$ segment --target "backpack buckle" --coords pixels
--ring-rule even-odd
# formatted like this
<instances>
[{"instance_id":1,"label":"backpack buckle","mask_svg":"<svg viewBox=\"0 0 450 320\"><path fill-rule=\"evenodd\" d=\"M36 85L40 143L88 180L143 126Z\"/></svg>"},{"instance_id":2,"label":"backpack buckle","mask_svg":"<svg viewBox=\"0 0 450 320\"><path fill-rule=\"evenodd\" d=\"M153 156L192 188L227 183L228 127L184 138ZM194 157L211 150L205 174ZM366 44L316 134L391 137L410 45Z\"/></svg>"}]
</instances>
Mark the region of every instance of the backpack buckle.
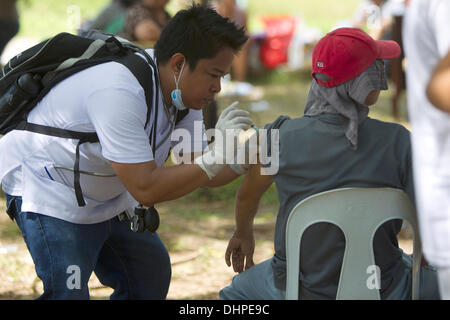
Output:
<instances>
[{"instance_id":1,"label":"backpack buckle","mask_svg":"<svg viewBox=\"0 0 450 320\"><path fill-rule=\"evenodd\" d=\"M123 47L122 43L114 37L109 37L105 42L106 47L108 51L115 55L122 51Z\"/></svg>"}]
</instances>

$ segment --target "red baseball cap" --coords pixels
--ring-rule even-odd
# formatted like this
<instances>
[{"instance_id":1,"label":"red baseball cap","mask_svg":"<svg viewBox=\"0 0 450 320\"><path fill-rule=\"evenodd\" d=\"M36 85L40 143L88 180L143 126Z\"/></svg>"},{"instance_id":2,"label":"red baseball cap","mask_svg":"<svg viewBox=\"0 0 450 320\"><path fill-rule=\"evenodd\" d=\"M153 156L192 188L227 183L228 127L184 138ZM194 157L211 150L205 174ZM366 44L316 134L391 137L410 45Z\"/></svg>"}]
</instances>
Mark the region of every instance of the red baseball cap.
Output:
<instances>
[{"instance_id":1,"label":"red baseball cap","mask_svg":"<svg viewBox=\"0 0 450 320\"><path fill-rule=\"evenodd\" d=\"M401 55L401 48L395 41L375 40L359 28L339 28L329 33L319 40L313 51L312 60L312 75L318 84L327 87L334 87L358 76L372 64L377 59L392 59ZM319 73L324 74L330 78L329 80L321 80L315 77L315 73Z\"/></svg>"}]
</instances>

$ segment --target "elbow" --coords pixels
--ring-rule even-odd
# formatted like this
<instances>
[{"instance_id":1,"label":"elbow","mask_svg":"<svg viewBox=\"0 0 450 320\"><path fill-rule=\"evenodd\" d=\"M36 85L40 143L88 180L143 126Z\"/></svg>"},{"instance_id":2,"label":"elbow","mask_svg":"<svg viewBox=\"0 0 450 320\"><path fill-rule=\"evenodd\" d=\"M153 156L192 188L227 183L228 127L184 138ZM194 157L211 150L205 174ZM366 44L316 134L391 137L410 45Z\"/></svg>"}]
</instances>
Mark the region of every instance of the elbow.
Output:
<instances>
[{"instance_id":1,"label":"elbow","mask_svg":"<svg viewBox=\"0 0 450 320\"><path fill-rule=\"evenodd\" d=\"M135 200L141 204L147 207L150 207L154 205L157 201L153 197L149 196L150 192L149 194L148 190L142 189L138 189L140 190L134 190L134 192L132 194L130 191L130 193Z\"/></svg>"},{"instance_id":2,"label":"elbow","mask_svg":"<svg viewBox=\"0 0 450 320\"><path fill-rule=\"evenodd\" d=\"M144 206L149 207L150 207L154 206L156 202L150 199L146 199L142 198L141 201L137 201Z\"/></svg>"},{"instance_id":3,"label":"elbow","mask_svg":"<svg viewBox=\"0 0 450 320\"><path fill-rule=\"evenodd\" d=\"M158 202L158 191L153 188L153 184L148 183L148 181L154 181L150 177L144 178L142 175L141 179L135 180L132 186L129 186L128 191L134 199L144 206L150 207Z\"/></svg>"},{"instance_id":4,"label":"elbow","mask_svg":"<svg viewBox=\"0 0 450 320\"><path fill-rule=\"evenodd\" d=\"M428 85L426 89L426 94L429 101L437 108L445 112L450 113L450 92L447 88L441 87L441 85L438 81L438 79L433 79Z\"/></svg>"}]
</instances>

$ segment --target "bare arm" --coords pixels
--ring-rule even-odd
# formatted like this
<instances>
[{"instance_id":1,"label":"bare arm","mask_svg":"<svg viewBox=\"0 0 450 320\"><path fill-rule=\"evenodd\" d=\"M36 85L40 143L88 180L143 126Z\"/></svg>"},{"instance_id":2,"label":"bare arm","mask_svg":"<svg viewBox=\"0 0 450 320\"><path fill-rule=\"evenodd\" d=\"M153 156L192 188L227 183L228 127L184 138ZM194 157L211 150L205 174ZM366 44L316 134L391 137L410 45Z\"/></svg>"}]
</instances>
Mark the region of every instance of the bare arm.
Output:
<instances>
[{"instance_id":1,"label":"bare arm","mask_svg":"<svg viewBox=\"0 0 450 320\"><path fill-rule=\"evenodd\" d=\"M193 191L198 187L206 185L210 180L204 171L197 164L184 164L168 167L157 168L154 161L134 164L127 164L111 162L112 167L126 188L137 201L147 206L151 206L160 202L176 199Z\"/></svg>"},{"instance_id":2,"label":"bare arm","mask_svg":"<svg viewBox=\"0 0 450 320\"><path fill-rule=\"evenodd\" d=\"M223 186L231 182L240 176L240 175L236 173L228 166L227 166L219 172L219 174L212 179L206 182L207 183L203 186L210 187L218 187Z\"/></svg>"},{"instance_id":3,"label":"bare arm","mask_svg":"<svg viewBox=\"0 0 450 320\"><path fill-rule=\"evenodd\" d=\"M248 173L245 177L242 184L237 193L236 198L235 212L236 216L236 230L238 234L243 233L252 232L253 228L253 221L258 209L259 203L263 195L272 183L272 177L270 176L261 174L261 164L251 166L251 167Z\"/></svg>"},{"instance_id":4,"label":"bare arm","mask_svg":"<svg viewBox=\"0 0 450 320\"><path fill-rule=\"evenodd\" d=\"M272 183L272 177L267 175L261 175L261 166L259 165L252 165L244 179L242 184L236 195L235 215L236 221L236 227L235 232L229 242L225 255L225 260L228 267L232 264L235 272L241 272L253 266L254 239L253 232L253 222L257 212L260 201L263 195ZM245 267L244 265L245 258Z\"/></svg>"},{"instance_id":5,"label":"bare arm","mask_svg":"<svg viewBox=\"0 0 450 320\"><path fill-rule=\"evenodd\" d=\"M450 51L437 65L431 77L427 87L427 96L431 103L438 108L443 111L450 113Z\"/></svg>"},{"instance_id":6,"label":"bare arm","mask_svg":"<svg viewBox=\"0 0 450 320\"><path fill-rule=\"evenodd\" d=\"M229 183L239 177L240 175L235 172L227 165L212 179L206 182L205 187L218 187L223 186ZM203 154L200 152L194 152L189 155L190 163L194 163L194 159L197 157L201 156ZM183 156L181 153L180 157L176 163L184 163L182 160Z\"/></svg>"}]
</instances>

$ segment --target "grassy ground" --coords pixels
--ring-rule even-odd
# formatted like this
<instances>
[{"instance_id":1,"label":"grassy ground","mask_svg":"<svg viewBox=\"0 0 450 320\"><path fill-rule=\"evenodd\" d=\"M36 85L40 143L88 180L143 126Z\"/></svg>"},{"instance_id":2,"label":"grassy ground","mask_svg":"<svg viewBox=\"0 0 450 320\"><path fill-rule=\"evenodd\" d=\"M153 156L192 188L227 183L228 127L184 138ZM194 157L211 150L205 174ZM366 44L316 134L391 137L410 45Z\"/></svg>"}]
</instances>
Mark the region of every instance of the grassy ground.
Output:
<instances>
[{"instance_id":1,"label":"grassy ground","mask_svg":"<svg viewBox=\"0 0 450 320\"><path fill-rule=\"evenodd\" d=\"M260 30L262 27L260 16L270 14L291 14L296 15L304 20L308 26L316 27L324 32L328 32L332 26L341 20L349 18L361 0L330 1L328 0L318 0L314 1L300 0L248 0L248 5L249 27L251 31Z\"/></svg>"},{"instance_id":2,"label":"grassy ground","mask_svg":"<svg viewBox=\"0 0 450 320\"><path fill-rule=\"evenodd\" d=\"M74 25L76 25L78 20L82 21L94 17L105 4L109 3L109 0L24 0L19 2L21 28L19 36L35 37L44 38L51 36L58 32L67 31L71 32L75 31ZM247 0L248 6L247 8L250 31L255 32L262 28L260 16L270 14L293 14L303 18L309 26L316 27L327 33L337 21L348 18L351 15L358 4L360 0L347 0L343 1L323 0L310 1L304 0ZM190 3L190 1L178 0L171 0L168 5L168 11L173 14L179 9L183 7L183 3Z\"/></svg>"},{"instance_id":3,"label":"grassy ground","mask_svg":"<svg viewBox=\"0 0 450 320\"><path fill-rule=\"evenodd\" d=\"M213 189L200 189L181 199L157 205L161 215L161 226L159 232L171 255L173 270L173 275L168 299L216 299L219 290L230 282L234 272L225 266L223 255L228 241L234 229L234 197L242 179L238 180L224 187ZM24 244L17 226L4 214L5 210L4 198L0 191L0 299L34 299L42 290L40 283L36 277L33 264ZM262 111L252 111L253 101L242 101L241 107L250 111L252 117L259 127L274 120L281 114L297 117L302 115L310 83L309 69L296 72L275 71L253 76L249 81L264 92L263 99L270 107ZM82 19L94 15L108 0L81 0L77 1L61 0L21 0L21 26L20 37L46 37L61 31L71 31L66 22L70 14L66 9L75 3L80 9ZM248 0L251 28L258 29L258 15L269 13L297 13L305 17L308 24L320 28L325 32L337 21L350 15L359 0L334 1ZM278 206L276 189L272 186L263 198L255 225L257 246L255 254L255 262L259 262L273 255L273 229ZM393 121L390 108L390 92L383 92L377 105L371 108L371 117L387 121ZM110 289L103 288L95 277L91 277L91 294L94 299L105 299L111 293ZM407 117L404 97L402 97L400 122L407 126ZM233 100L222 99L219 103L220 111ZM170 5L175 6L177 0L172 0Z\"/></svg>"}]
</instances>

